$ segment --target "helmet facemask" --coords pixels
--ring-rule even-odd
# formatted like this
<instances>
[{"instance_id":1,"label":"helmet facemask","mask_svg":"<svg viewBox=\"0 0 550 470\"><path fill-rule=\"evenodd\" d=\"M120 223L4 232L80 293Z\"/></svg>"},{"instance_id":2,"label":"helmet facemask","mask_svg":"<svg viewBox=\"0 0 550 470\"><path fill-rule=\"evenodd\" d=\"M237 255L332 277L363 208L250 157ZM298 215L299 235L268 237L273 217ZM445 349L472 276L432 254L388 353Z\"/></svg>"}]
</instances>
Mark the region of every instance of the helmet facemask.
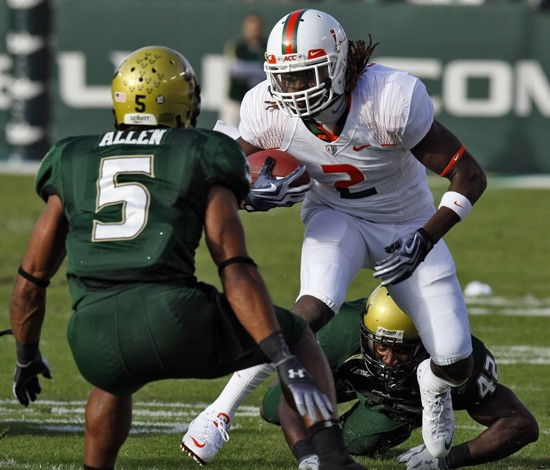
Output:
<instances>
[{"instance_id":1,"label":"helmet facemask","mask_svg":"<svg viewBox=\"0 0 550 470\"><path fill-rule=\"evenodd\" d=\"M427 354L420 340L407 342L398 341L394 339L375 334L362 324L361 327L361 350L367 369L377 377L384 385L386 390L390 390L395 387L406 382L409 378L415 374L416 368L420 362L426 358ZM383 348L391 348L400 355L409 357L409 359L391 364L386 364L377 352L376 343Z\"/></svg>"},{"instance_id":2,"label":"helmet facemask","mask_svg":"<svg viewBox=\"0 0 550 470\"><path fill-rule=\"evenodd\" d=\"M367 301L361 323L361 350L367 369L380 380L388 391L393 388L405 382L414 374L419 363L427 357L427 353L422 343L413 321L393 300L385 287L379 286L373 292Z\"/></svg>"},{"instance_id":3,"label":"helmet facemask","mask_svg":"<svg viewBox=\"0 0 550 470\"><path fill-rule=\"evenodd\" d=\"M295 64L287 67L271 66L266 63L264 67L271 85L270 91L280 108L289 115L299 117L313 116L323 110L335 97L330 69L334 67L327 56L321 59L305 60L302 66Z\"/></svg>"}]
</instances>

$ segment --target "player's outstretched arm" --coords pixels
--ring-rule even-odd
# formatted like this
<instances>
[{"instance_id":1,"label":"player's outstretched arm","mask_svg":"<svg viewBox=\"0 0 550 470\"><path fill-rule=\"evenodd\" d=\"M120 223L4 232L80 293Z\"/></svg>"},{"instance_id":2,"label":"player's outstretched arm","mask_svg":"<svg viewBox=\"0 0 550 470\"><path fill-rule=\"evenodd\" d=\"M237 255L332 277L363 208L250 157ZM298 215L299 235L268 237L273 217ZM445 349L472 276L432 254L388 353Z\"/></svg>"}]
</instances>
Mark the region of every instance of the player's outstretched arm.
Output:
<instances>
[{"instance_id":1,"label":"player's outstretched arm","mask_svg":"<svg viewBox=\"0 0 550 470\"><path fill-rule=\"evenodd\" d=\"M36 223L32 232L29 244L17 276L12 296L10 308L10 316L12 328L16 341L16 368L14 378L13 393L23 406L28 406L29 401L35 401L37 396L41 391L38 378L40 374L47 378L51 378L48 361L40 354L39 345L41 329L45 314L45 308L46 288L50 279L58 269L65 255L64 245L67 232L67 225L60 198L52 194L49 198L46 207Z\"/></svg>"},{"instance_id":2,"label":"player's outstretched arm","mask_svg":"<svg viewBox=\"0 0 550 470\"><path fill-rule=\"evenodd\" d=\"M437 211L425 225L417 230L401 237L386 247L387 257L375 263L375 277L381 279L384 286L398 283L410 277L432 248L456 223L465 218L486 188L487 183L484 171L472 155L468 152L455 135L435 120L426 136L410 151L425 166L440 175L449 179L450 183L448 190L443 196Z\"/></svg>"},{"instance_id":3,"label":"player's outstretched arm","mask_svg":"<svg viewBox=\"0 0 550 470\"><path fill-rule=\"evenodd\" d=\"M276 318L271 299L265 284L255 265L249 257L246 249L244 231L238 213L238 203L233 193L227 188L220 186L214 186L209 191L205 222L205 232L207 245L214 261L221 270L220 275L225 293L232 308L241 323L277 368L282 382L290 392L298 410L302 416L308 415L312 421L316 421L317 410L324 419L329 419L332 408L331 402L319 388L313 379L295 356L291 354L282 335Z\"/></svg>"}]
</instances>

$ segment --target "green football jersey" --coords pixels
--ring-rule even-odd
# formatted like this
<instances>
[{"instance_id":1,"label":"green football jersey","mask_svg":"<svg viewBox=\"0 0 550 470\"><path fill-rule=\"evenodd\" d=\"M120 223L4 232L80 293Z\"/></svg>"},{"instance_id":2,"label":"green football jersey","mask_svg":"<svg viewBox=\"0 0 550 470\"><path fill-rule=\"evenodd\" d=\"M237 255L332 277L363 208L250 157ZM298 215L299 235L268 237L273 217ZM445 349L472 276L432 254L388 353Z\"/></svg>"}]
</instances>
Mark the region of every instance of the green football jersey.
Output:
<instances>
[{"instance_id":1,"label":"green football jersey","mask_svg":"<svg viewBox=\"0 0 550 470\"><path fill-rule=\"evenodd\" d=\"M114 131L103 134L67 138L54 145L43 160L36 178L36 192L46 200L49 194L57 194L61 198L69 228L66 246L68 257L68 281L93 285L132 282L194 282L195 263L194 256L202 235L208 190L214 184L224 185L234 192L239 202L246 196L250 186L250 176L245 156L236 142L223 134L214 131L194 129L152 129L136 131Z\"/></svg>"}]
</instances>

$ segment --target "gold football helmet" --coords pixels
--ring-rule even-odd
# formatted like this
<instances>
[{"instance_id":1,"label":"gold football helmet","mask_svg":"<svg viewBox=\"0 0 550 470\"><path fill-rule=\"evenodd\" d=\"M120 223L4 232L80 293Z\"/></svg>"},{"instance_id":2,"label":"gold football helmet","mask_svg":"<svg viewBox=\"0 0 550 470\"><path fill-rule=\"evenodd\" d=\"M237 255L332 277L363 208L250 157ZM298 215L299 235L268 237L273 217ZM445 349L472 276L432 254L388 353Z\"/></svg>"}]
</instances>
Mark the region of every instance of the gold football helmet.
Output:
<instances>
[{"instance_id":1,"label":"gold football helmet","mask_svg":"<svg viewBox=\"0 0 550 470\"><path fill-rule=\"evenodd\" d=\"M195 73L190 63L183 55L172 49L160 46L149 46L137 50L130 54L118 68L112 82L112 96L116 125L164 126L172 128L181 127L195 127L200 110L200 90Z\"/></svg>"},{"instance_id":2,"label":"gold football helmet","mask_svg":"<svg viewBox=\"0 0 550 470\"><path fill-rule=\"evenodd\" d=\"M381 380L388 389L404 382L414 373L417 366L427 355L413 321L393 300L385 287L379 286L372 293L366 302L361 324L361 348L367 369ZM391 348L395 355L405 359L389 363L385 362L381 356L380 352Z\"/></svg>"}]
</instances>

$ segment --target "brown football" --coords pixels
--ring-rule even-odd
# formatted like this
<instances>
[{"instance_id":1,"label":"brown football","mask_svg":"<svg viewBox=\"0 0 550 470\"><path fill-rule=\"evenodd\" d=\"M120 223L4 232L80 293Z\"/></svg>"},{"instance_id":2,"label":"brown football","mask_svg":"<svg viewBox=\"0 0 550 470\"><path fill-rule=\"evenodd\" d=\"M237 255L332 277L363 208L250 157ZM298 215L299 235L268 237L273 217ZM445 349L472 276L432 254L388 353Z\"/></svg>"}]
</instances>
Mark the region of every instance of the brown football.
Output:
<instances>
[{"instance_id":1,"label":"brown football","mask_svg":"<svg viewBox=\"0 0 550 470\"><path fill-rule=\"evenodd\" d=\"M301 165L301 163L289 153L278 149L268 149L259 151L247 156L250 169L252 183L255 182L262 168L264 161L269 157L275 158L275 164L272 169L272 175L275 177L280 178L288 176L294 169ZM300 179L292 184L291 186L298 186L306 184L311 180L307 172L305 172Z\"/></svg>"}]
</instances>

